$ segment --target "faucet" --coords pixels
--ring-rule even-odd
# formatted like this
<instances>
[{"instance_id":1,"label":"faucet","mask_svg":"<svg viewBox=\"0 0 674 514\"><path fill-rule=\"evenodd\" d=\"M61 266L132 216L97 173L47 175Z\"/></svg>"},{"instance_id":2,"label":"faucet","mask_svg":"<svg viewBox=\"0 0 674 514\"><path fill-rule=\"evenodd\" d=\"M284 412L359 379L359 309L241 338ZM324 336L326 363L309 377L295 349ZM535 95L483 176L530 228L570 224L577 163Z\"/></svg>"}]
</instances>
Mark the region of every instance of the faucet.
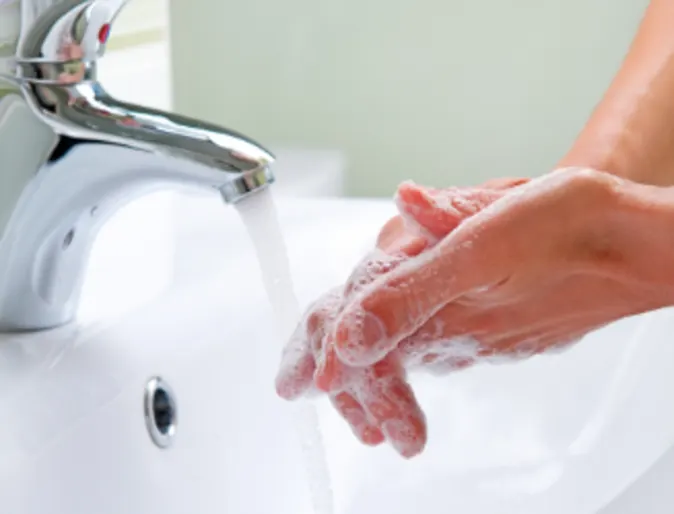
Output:
<instances>
[{"instance_id":1,"label":"faucet","mask_svg":"<svg viewBox=\"0 0 674 514\"><path fill-rule=\"evenodd\" d=\"M97 60L103 56L112 23L128 0L20 0L20 24L13 57L4 71L0 66L0 332L50 329L73 321L77 310L86 264L94 238L107 219L132 198L157 188L175 185L196 186L213 190L228 203L238 202L275 181L269 165L275 160L271 152L248 137L219 126L175 114L124 102L109 95L96 77Z\"/></svg>"}]
</instances>

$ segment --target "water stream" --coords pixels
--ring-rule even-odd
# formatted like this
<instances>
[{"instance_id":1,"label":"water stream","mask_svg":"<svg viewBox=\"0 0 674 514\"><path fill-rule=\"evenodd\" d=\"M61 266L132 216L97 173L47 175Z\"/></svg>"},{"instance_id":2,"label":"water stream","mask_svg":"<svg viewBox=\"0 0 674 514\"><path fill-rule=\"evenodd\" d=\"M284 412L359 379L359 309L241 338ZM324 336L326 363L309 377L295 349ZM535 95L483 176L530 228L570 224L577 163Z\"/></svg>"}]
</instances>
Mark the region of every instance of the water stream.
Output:
<instances>
[{"instance_id":1,"label":"water stream","mask_svg":"<svg viewBox=\"0 0 674 514\"><path fill-rule=\"evenodd\" d=\"M292 332L302 315L294 292L287 252L277 215L271 191L268 189L255 194L236 205L255 248L265 288L276 318L279 333L285 339L278 343L284 344L286 339ZM333 496L326 456L319 424L318 414L314 405L304 400L289 404L293 412L293 417L301 444L304 462L314 514L334 514ZM276 351L280 354L280 348L271 348L270 351Z\"/></svg>"}]
</instances>

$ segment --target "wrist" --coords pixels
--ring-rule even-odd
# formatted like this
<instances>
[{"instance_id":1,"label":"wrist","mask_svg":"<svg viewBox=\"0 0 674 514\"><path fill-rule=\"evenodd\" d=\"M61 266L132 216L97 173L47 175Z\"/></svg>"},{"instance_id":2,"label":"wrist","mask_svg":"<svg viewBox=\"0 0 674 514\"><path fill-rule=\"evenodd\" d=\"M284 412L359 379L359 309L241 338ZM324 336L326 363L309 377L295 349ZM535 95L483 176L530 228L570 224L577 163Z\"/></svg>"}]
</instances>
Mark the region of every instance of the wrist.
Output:
<instances>
[{"instance_id":1,"label":"wrist","mask_svg":"<svg viewBox=\"0 0 674 514\"><path fill-rule=\"evenodd\" d=\"M619 271L627 281L640 283L652 292L651 300L657 304L650 308L674 305L674 188L646 185L624 180L616 181L614 208L609 215L611 229L622 261Z\"/></svg>"},{"instance_id":2,"label":"wrist","mask_svg":"<svg viewBox=\"0 0 674 514\"><path fill-rule=\"evenodd\" d=\"M602 140L601 135L595 134L587 134L580 137L560 162L557 167L585 167L601 171L637 183L656 186L674 186L674 146L672 152L650 152L646 149L628 148L625 142L613 144L610 140Z\"/></svg>"}]
</instances>

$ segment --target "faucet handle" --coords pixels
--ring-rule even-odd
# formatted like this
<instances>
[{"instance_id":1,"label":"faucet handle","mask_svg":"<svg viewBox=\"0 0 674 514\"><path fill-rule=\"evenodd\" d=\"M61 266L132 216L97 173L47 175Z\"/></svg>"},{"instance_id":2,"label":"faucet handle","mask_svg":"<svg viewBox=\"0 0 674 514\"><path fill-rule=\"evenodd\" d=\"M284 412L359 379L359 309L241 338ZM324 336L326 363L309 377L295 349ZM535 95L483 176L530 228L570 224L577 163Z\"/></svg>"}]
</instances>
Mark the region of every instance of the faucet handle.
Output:
<instances>
[{"instance_id":1,"label":"faucet handle","mask_svg":"<svg viewBox=\"0 0 674 514\"><path fill-rule=\"evenodd\" d=\"M36 65L45 66L75 62L83 63L89 68L104 53L113 22L128 0L58 0L37 14L24 10L23 15L29 17L28 23L24 22L17 49L16 63L22 71L26 72L26 66ZM24 4L30 4L39 0L24 0Z\"/></svg>"}]
</instances>

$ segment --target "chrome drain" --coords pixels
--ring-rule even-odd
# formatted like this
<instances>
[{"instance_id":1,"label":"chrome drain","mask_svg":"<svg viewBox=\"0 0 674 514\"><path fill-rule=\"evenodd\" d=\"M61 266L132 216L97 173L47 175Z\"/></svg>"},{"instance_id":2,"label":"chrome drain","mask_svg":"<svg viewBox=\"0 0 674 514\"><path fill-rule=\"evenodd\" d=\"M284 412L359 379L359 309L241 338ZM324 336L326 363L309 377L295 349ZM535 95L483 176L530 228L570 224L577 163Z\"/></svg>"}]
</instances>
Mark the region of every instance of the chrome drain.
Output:
<instances>
[{"instance_id":1,"label":"chrome drain","mask_svg":"<svg viewBox=\"0 0 674 514\"><path fill-rule=\"evenodd\" d=\"M144 396L144 415L147 429L151 439L159 448L168 448L172 443L176 432L177 414L177 409L175 396L171 388L167 382L159 377L152 377L146 384Z\"/></svg>"}]
</instances>

